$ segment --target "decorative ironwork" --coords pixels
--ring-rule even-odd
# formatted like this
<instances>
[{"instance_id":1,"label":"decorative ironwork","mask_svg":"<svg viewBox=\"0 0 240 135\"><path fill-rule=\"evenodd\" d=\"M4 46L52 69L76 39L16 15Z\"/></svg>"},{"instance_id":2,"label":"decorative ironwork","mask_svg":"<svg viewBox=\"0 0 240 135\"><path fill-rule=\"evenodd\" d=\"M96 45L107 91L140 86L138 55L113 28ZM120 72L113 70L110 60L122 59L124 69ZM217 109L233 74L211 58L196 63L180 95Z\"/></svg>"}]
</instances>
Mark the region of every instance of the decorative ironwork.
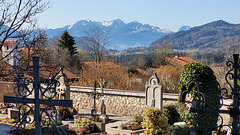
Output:
<instances>
[{"instance_id":1,"label":"decorative ironwork","mask_svg":"<svg viewBox=\"0 0 240 135\"><path fill-rule=\"evenodd\" d=\"M218 116L210 121L208 122L211 123L216 123L217 121L217 125L212 124L212 127L208 127L208 129L205 129L205 134L211 134L212 130L212 129L217 130L218 134L222 134L224 130L229 129L231 130L231 134L234 135L239 135L240 133L239 120L239 113L240 115L239 106L239 89L240 87L238 83L238 82L240 78L239 70L240 72L239 59L239 55L237 54L233 54L234 61L229 61L225 64L231 69L225 74L225 79L230 88L230 91L226 88L219 88L219 93L218 95L214 94L215 95L207 95L212 93L208 91L209 87L205 87L206 91L202 89L200 84L196 82L192 82L184 93L182 99L185 100L187 96L190 92L192 96L188 104L190 103L191 105L190 112L192 112L196 114L201 114L199 115L195 115L195 118L194 122L195 126L197 125L199 121L197 120L202 120L206 119L211 116ZM227 110L223 110L219 109L223 106L223 100L226 99L230 99L233 98L233 104ZM232 126L230 125L224 125L223 121L223 117L219 114L229 114L232 119L233 119ZM221 102L220 103L214 106L210 103L215 101L213 100L218 100ZM231 92L231 96L227 96L230 94Z\"/></svg>"},{"instance_id":2,"label":"decorative ironwork","mask_svg":"<svg viewBox=\"0 0 240 135\"><path fill-rule=\"evenodd\" d=\"M41 86L39 79L39 57L33 57L33 69L34 79L27 77L24 76L24 73L20 73L16 71L15 73L10 72L14 77L14 81L16 85L17 86L13 89L17 97L9 96L4 96L4 102L7 103L20 103L22 104L18 107L19 111L19 119L15 125L13 126L17 128L17 129L21 127L21 128L25 128L26 124L35 124L35 134L37 135L41 135L41 128L40 123L48 127L51 126L53 130L57 130L59 134L66 134L65 132L59 125L61 122L61 120L57 118L57 111L55 107L55 106L72 107L72 100L54 100L55 95L56 97L57 92L57 88L60 84L58 80L61 76L56 76L59 72L55 75L51 74L49 75L49 79L45 79L43 84ZM45 106L40 112L40 104L46 105ZM30 98L26 98L31 95L34 94L34 99ZM34 114L34 118L28 115L31 113ZM46 99L39 99L40 95L41 93L41 96L45 98ZM34 104L34 107L33 105L29 104Z\"/></svg>"}]
</instances>

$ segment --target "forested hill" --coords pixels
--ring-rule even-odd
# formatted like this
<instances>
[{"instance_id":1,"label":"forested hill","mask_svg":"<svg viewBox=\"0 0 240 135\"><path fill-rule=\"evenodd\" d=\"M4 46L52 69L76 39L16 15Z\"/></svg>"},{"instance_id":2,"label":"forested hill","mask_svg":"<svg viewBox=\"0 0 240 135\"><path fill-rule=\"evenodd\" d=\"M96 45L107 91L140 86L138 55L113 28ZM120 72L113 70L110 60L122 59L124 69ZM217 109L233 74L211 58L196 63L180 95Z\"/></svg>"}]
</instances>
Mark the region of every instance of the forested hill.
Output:
<instances>
[{"instance_id":1,"label":"forested hill","mask_svg":"<svg viewBox=\"0 0 240 135\"><path fill-rule=\"evenodd\" d=\"M169 43L167 44L172 44L173 49L182 50L197 50L200 52L214 52L221 51L225 48L226 50L226 46L233 45L240 43L239 38L240 40L240 24L231 24L222 20L218 20L201 26L194 27L189 30L185 31L182 31L168 35L158 39L152 43L151 42L150 48L153 47L157 47Z\"/></svg>"}]
</instances>

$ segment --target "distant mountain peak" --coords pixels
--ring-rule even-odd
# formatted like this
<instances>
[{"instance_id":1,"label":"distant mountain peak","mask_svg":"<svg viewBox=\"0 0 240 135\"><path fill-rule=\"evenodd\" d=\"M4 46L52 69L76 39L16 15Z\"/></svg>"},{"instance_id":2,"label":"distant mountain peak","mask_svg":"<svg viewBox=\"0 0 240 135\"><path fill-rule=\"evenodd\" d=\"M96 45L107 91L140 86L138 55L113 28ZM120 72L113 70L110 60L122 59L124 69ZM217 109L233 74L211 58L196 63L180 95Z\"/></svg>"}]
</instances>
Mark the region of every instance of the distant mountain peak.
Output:
<instances>
[{"instance_id":1,"label":"distant mountain peak","mask_svg":"<svg viewBox=\"0 0 240 135\"><path fill-rule=\"evenodd\" d=\"M181 26L183 27L179 28L178 32L181 31L186 31L192 28L189 26Z\"/></svg>"},{"instance_id":2,"label":"distant mountain peak","mask_svg":"<svg viewBox=\"0 0 240 135\"><path fill-rule=\"evenodd\" d=\"M149 46L151 42L152 42L158 38L168 34L173 33L170 31L165 29L161 29L155 26L151 26L148 24L144 24L137 22L139 21L134 21L129 23L125 23L120 19L119 18L114 20L101 22L88 20L81 20L72 25L66 26L61 28L53 29L48 29L47 32L48 37L51 38L59 36L64 30L68 30L70 34L74 37L79 48L81 45L81 40L86 36L86 32L92 27L96 25L99 25L104 27L108 29L109 33L111 36L111 42L107 48L116 49L120 50L138 46L145 46L145 47Z\"/></svg>"},{"instance_id":3,"label":"distant mountain peak","mask_svg":"<svg viewBox=\"0 0 240 135\"><path fill-rule=\"evenodd\" d=\"M106 21L102 22L102 25L107 27L110 26L114 25L117 26L121 26L126 24L122 21L122 20L118 18L119 19L108 21Z\"/></svg>"},{"instance_id":4,"label":"distant mountain peak","mask_svg":"<svg viewBox=\"0 0 240 135\"><path fill-rule=\"evenodd\" d=\"M232 24L222 20L218 20L200 26L194 27L187 31L183 32L177 32L160 38L153 42L150 46L153 47L158 47L158 46L168 42L172 44L173 49L182 50L198 50L199 53L221 53L223 52L219 52L220 48L226 46L225 42L227 41L234 40L233 44L234 44L236 39L239 39L240 35L240 24ZM228 40L225 39L227 38Z\"/></svg>"},{"instance_id":5,"label":"distant mountain peak","mask_svg":"<svg viewBox=\"0 0 240 135\"><path fill-rule=\"evenodd\" d=\"M220 26L230 26L234 24L231 24L223 20L218 20L216 21L211 22L207 24L205 25L207 25L215 27Z\"/></svg>"}]
</instances>

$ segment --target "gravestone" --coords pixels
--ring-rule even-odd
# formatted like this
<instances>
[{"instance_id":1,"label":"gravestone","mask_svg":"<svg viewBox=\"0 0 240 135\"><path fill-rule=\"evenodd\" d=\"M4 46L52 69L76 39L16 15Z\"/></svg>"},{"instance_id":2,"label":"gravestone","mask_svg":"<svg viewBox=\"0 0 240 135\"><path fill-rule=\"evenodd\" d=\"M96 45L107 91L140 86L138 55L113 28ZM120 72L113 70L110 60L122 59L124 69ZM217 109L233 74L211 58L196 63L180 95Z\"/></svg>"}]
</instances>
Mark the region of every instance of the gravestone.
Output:
<instances>
[{"instance_id":1,"label":"gravestone","mask_svg":"<svg viewBox=\"0 0 240 135\"><path fill-rule=\"evenodd\" d=\"M18 109L14 109L10 108L9 110L8 108L8 118L12 119L16 119L14 120L19 121L19 110Z\"/></svg>"},{"instance_id":2,"label":"gravestone","mask_svg":"<svg viewBox=\"0 0 240 135\"><path fill-rule=\"evenodd\" d=\"M60 71L56 76L58 78L60 78L58 80L60 84L59 85L57 88L57 94L56 98L60 100L62 99L69 100L70 100L70 87L67 77L63 72L63 68L61 68Z\"/></svg>"},{"instance_id":3,"label":"gravestone","mask_svg":"<svg viewBox=\"0 0 240 135\"><path fill-rule=\"evenodd\" d=\"M150 78L148 82L147 82L145 86L146 94L146 105L152 107L154 107L162 109L163 101L163 96L162 85L160 83L159 79L156 74L153 74Z\"/></svg>"}]
</instances>

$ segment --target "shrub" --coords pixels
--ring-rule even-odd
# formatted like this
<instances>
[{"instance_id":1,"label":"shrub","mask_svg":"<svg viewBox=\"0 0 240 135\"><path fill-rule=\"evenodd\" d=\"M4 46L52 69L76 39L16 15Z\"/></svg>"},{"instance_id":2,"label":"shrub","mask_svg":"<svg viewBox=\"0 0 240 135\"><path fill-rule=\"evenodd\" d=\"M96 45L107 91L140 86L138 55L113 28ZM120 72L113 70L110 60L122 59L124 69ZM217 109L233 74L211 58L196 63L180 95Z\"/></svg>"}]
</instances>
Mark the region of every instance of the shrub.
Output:
<instances>
[{"instance_id":1,"label":"shrub","mask_svg":"<svg viewBox=\"0 0 240 135\"><path fill-rule=\"evenodd\" d=\"M219 107L219 94L218 83L214 74L211 68L206 65L196 62L191 62L184 66L184 68L181 74L179 85L179 91L180 95L179 97L179 101L183 102L185 99L186 93L192 94L192 98L193 96L199 93L193 93L193 89L194 89L199 86L193 85L190 86L188 85L192 83L190 82L198 82L201 86L201 88L203 88L198 90L202 93L204 93L205 97L201 96L197 98L207 99L205 100L208 101L208 104L214 107ZM197 130L202 133L204 133L204 131L211 131L215 129L217 125L217 119L218 115L204 114L197 113L196 115L197 121ZM185 121L188 117L188 121L192 121L193 119L192 120L193 113L188 112L186 116ZM205 104L205 109L210 108L210 107Z\"/></svg>"},{"instance_id":2,"label":"shrub","mask_svg":"<svg viewBox=\"0 0 240 135\"><path fill-rule=\"evenodd\" d=\"M143 114L143 123L142 127L145 128L144 134L147 135L152 135L167 134L169 133L170 127L168 123L168 119L160 109L148 107L149 108L144 109Z\"/></svg>"},{"instance_id":3,"label":"shrub","mask_svg":"<svg viewBox=\"0 0 240 135\"><path fill-rule=\"evenodd\" d=\"M143 117L140 113L134 116L134 120L132 121L139 123L139 125L142 121L143 123Z\"/></svg>"},{"instance_id":4,"label":"shrub","mask_svg":"<svg viewBox=\"0 0 240 135\"><path fill-rule=\"evenodd\" d=\"M189 126L187 125L172 125L170 128L170 132L171 134L169 135L189 135L190 134L190 130L191 130Z\"/></svg>"},{"instance_id":5,"label":"shrub","mask_svg":"<svg viewBox=\"0 0 240 135\"><path fill-rule=\"evenodd\" d=\"M177 110L175 105L169 105L165 107L165 113L168 118L168 122L171 126L172 125L176 122L182 121L180 119L180 115Z\"/></svg>"},{"instance_id":6,"label":"shrub","mask_svg":"<svg viewBox=\"0 0 240 135\"><path fill-rule=\"evenodd\" d=\"M76 131L80 131L83 132L83 131L81 130L83 129L87 131L84 131L85 132L83 133L88 133L93 132L96 125L88 118L82 117L80 117L74 120L74 126L73 126Z\"/></svg>"}]
</instances>

